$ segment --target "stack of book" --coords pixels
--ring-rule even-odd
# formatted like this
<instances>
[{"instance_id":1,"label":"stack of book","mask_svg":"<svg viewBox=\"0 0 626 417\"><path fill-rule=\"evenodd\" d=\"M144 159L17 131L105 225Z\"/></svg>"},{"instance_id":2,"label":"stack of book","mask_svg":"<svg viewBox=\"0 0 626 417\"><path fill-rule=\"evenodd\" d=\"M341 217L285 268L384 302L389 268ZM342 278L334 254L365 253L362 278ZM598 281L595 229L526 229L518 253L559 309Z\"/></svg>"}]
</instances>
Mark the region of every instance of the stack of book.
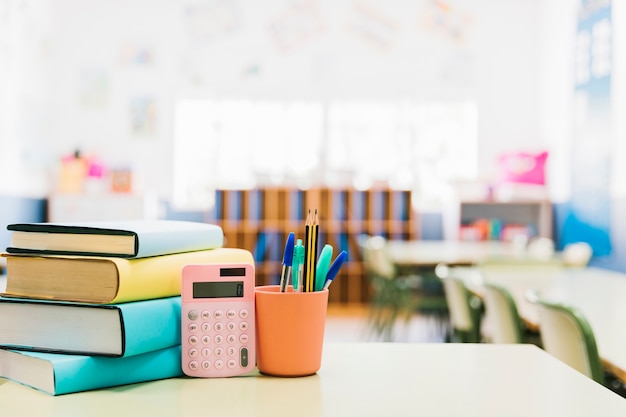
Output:
<instances>
[{"instance_id":1,"label":"stack of book","mask_svg":"<svg viewBox=\"0 0 626 417\"><path fill-rule=\"evenodd\" d=\"M5 291L0 298L0 376L55 395L172 377L182 376L180 347L181 273L184 265L223 262L253 262L252 254L242 249L223 248L223 232L220 226L202 223L163 220L143 221L128 222L54 223L13 224L6 227L12 234L11 246L2 254L6 259L7 274Z\"/></svg>"}]
</instances>

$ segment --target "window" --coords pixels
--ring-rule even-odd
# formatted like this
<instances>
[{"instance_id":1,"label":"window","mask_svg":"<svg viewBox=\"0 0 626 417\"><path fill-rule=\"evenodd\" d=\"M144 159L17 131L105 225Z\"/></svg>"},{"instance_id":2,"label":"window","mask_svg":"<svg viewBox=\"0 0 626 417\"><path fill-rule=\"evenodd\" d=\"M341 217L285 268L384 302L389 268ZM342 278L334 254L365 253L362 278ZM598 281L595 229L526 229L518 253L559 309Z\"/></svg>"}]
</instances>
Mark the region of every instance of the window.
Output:
<instances>
[{"instance_id":1,"label":"window","mask_svg":"<svg viewBox=\"0 0 626 417\"><path fill-rule=\"evenodd\" d=\"M291 185L303 187L318 185L365 188L382 183L398 189L415 189L424 200L432 199L446 181L458 179L474 179L477 169L477 111L474 103L429 103L370 101L294 102L238 100L180 100L176 107L174 157L174 206L189 209L207 209L213 204L213 190L217 188L248 188L271 185Z\"/></svg>"}]
</instances>

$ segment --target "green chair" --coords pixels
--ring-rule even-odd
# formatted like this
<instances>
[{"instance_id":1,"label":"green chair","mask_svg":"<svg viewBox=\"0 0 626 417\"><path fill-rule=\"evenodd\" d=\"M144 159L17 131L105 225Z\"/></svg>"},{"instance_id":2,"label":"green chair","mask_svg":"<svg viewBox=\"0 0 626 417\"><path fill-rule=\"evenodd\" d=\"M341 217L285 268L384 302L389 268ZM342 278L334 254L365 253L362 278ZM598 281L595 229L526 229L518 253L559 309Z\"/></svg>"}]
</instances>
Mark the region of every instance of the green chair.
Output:
<instances>
[{"instance_id":1,"label":"green chair","mask_svg":"<svg viewBox=\"0 0 626 417\"><path fill-rule=\"evenodd\" d=\"M540 331L543 347L549 353L575 369L599 383L605 384L605 375L591 326L581 312L573 306L551 302L540 298L536 291L529 291L526 295L527 299L537 307L539 313Z\"/></svg>"},{"instance_id":2,"label":"green chair","mask_svg":"<svg viewBox=\"0 0 626 417\"><path fill-rule=\"evenodd\" d=\"M427 286L430 282L420 271L399 271L387 253L386 241L385 237L364 235L359 238L359 243L363 258L365 274L372 289L370 299L367 322L376 337L385 341L392 341L394 337L394 328L399 319L406 323L417 314L434 317L438 329L443 326L437 325L446 322L440 318L441 312L445 313L447 309L443 295L432 292Z\"/></svg>"},{"instance_id":3,"label":"green chair","mask_svg":"<svg viewBox=\"0 0 626 417\"><path fill-rule=\"evenodd\" d=\"M359 243L361 248L364 264L365 274L372 288L372 293L370 300L367 321L369 327L377 338L387 341L393 340L393 331L397 320L403 316L407 321L413 311L413 302L410 289L413 280L418 279L411 277L399 277L395 266L386 252L386 239L381 236L369 236L365 235L360 237Z\"/></svg>"},{"instance_id":4,"label":"green chair","mask_svg":"<svg viewBox=\"0 0 626 417\"><path fill-rule=\"evenodd\" d=\"M504 288L498 285L487 283L482 284L482 299L485 310L485 319L489 333L489 341L492 343L503 344L530 343L541 346L540 338L537 332L527 328L520 317L515 301L509 292Z\"/></svg>"},{"instance_id":5,"label":"green chair","mask_svg":"<svg viewBox=\"0 0 626 417\"><path fill-rule=\"evenodd\" d=\"M485 309L485 318L489 321L490 338L490 342L498 344L514 344L523 342L523 331L521 322L515 302L509 292L505 289L499 286L484 283L482 298Z\"/></svg>"},{"instance_id":6,"label":"green chair","mask_svg":"<svg viewBox=\"0 0 626 417\"><path fill-rule=\"evenodd\" d=\"M481 340L481 334L480 329L483 310L480 298L470 292L467 288L462 278L455 275L454 268L450 268L446 265L441 264L437 266L435 271L438 277L442 280L449 313L451 331L450 342L473 343L479 343Z\"/></svg>"}]
</instances>

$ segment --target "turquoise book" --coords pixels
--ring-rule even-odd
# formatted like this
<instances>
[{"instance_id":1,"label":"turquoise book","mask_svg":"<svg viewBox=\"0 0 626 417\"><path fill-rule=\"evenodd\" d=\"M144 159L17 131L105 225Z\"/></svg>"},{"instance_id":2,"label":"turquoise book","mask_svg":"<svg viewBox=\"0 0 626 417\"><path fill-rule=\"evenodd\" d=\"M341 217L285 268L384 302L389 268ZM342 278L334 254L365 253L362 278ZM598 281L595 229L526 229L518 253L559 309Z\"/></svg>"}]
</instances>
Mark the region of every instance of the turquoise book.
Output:
<instances>
[{"instance_id":1,"label":"turquoise book","mask_svg":"<svg viewBox=\"0 0 626 417\"><path fill-rule=\"evenodd\" d=\"M125 357L174 346L180 344L181 300L180 296L108 305L61 302L42 300L0 297L0 347L9 349L98 356Z\"/></svg>"},{"instance_id":2,"label":"turquoise book","mask_svg":"<svg viewBox=\"0 0 626 417\"><path fill-rule=\"evenodd\" d=\"M136 383L182 376L180 345L128 357L117 358L56 354L50 353L8 350L0 349L0 377L34 388L52 395L59 395Z\"/></svg>"},{"instance_id":3,"label":"turquoise book","mask_svg":"<svg viewBox=\"0 0 626 417\"><path fill-rule=\"evenodd\" d=\"M223 245L224 239L223 231L219 225L205 223L174 220L126 220L124 221L101 221L74 223L27 223L11 224L6 227L11 232L11 244L6 249L8 253L31 254L39 254L108 256L130 258L141 258L161 255L219 248Z\"/></svg>"}]
</instances>

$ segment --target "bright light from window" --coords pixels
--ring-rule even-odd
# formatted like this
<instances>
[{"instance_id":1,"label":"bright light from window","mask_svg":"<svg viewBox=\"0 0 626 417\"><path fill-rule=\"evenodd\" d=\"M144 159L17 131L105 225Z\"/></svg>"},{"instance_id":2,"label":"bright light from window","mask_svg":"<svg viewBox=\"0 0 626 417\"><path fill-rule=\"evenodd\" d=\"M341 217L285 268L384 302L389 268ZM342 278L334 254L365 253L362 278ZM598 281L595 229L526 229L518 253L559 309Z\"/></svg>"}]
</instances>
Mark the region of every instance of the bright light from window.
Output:
<instances>
[{"instance_id":1,"label":"bright light from window","mask_svg":"<svg viewBox=\"0 0 626 417\"><path fill-rule=\"evenodd\" d=\"M251 188L255 186L304 184L350 186L361 189L384 183L393 188L417 190L418 198L436 202L438 190L449 180L474 179L477 171L477 111L474 103L430 103L359 101L336 101L326 105L316 102L281 102L238 100L181 100L176 110L174 203L181 208L209 208L213 203L213 190L217 188Z\"/></svg>"}]
</instances>

